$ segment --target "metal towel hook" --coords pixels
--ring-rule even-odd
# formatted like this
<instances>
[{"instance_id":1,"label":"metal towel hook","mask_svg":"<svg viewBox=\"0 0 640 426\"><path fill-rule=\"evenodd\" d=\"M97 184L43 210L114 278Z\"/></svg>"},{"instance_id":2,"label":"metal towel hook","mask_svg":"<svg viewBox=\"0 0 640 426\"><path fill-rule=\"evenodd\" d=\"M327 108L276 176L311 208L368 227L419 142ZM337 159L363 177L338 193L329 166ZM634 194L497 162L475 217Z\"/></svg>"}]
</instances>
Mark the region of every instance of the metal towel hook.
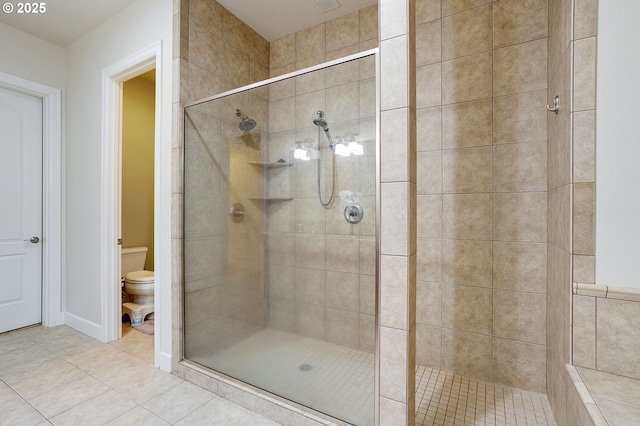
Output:
<instances>
[{"instance_id":1,"label":"metal towel hook","mask_svg":"<svg viewBox=\"0 0 640 426\"><path fill-rule=\"evenodd\" d=\"M559 96L555 96L553 104L553 107L550 107L548 104L547 107L546 107L548 111L553 112L556 114L558 114L559 108L559 103L560 99Z\"/></svg>"}]
</instances>

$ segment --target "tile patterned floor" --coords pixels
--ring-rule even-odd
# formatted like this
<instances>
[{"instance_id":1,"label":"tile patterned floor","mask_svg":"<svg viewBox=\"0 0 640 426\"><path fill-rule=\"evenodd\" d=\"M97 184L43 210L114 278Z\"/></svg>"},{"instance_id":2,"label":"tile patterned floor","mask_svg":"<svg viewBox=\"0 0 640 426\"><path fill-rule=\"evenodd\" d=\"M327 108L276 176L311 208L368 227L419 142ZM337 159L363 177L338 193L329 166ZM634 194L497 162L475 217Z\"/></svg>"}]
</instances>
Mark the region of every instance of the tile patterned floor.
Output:
<instances>
[{"instance_id":1,"label":"tile patterned floor","mask_svg":"<svg viewBox=\"0 0 640 426\"><path fill-rule=\"evenodd\" d=\"M204 425L273 425L277 423L219 397L212 393L152 367L153 337L123 326L123 338L115 343L103 344L66 326L47 328L37 326L0 334L0 425L179 425L183 426ZM416 425L556 425L546 396L425 367L418 366L416 370ZM345 406L364 407L370 393L369 376L372 360L371 355L304 338L296 339L286 336L290 341L284 348L273 353L290 370L288 378L305 373L298 369L302 359L310 362L316 373L324 371L332 379L330 395L345 401ZM325 352L313 353L319 343ZM255 338L275 337L269 332ZM262 368L255 359L255 368ZM262 362L274 363L264 358ZM304 391L299 385L297 392ZM244 353L257 353L253 350Z\"/></svg>"},{"instance_id":2,"label":"tile patterned floor","mask_svg":"<svg viewBox=\"0 0 640 426\"><path fill-rule=\"evenodd\" d=\"M66 326L47 328L37 326L0 334L0 425L171 425L276 425L276 423L169 374L152 367L153 337L123 325L123 339L106 345Z\"/></svg>"},{"instance_id":3,"label":"tile patterned floor","mask_svg":"<svg viewBox=\"0 0 640 426\"><path fill-rule=\"evenodd\" d=\"M504 425L525 426L534 425L555 426L556 424L546 395L525 391L507 386L489 383L476 379L418 365L416 369L416 425L481 425L485 426Z\"/></svg>"}]
</instances>

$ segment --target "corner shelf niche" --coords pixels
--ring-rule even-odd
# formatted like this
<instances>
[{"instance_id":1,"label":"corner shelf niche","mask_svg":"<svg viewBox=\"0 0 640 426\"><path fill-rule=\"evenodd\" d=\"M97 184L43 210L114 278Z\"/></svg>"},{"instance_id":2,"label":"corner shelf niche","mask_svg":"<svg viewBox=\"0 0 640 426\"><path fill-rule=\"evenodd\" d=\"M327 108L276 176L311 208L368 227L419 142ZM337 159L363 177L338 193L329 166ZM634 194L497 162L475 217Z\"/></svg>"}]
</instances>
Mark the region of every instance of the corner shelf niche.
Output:
<instances>
[{"instance_id":1,"label":"corner shelf niche","mask_svg":"<svg viewBox=\"0 0 640 426\"><path fill-rule=\"evenodd\" d=\"M267 183L269 179L269 175L268 170L275 169L287 167L294 165L290 162L278 161L273 162L265 161L249 161L248 164L261 167L263 170L267 171ZM251 200L275 202L294 200L292 196L272 196L267 195L263 196L253 196L247 197Z\"/></svg>"}]
</instances>

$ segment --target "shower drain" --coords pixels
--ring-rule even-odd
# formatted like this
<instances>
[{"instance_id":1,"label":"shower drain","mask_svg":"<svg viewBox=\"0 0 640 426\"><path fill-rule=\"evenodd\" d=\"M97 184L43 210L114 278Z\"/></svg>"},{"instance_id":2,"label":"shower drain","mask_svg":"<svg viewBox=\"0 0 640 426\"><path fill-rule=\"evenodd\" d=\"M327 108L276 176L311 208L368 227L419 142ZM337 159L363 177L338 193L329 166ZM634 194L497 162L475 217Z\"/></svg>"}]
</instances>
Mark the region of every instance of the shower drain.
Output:
<instances>
[{"instance_id":1,"label":"shower drain","mask_svg":"<svg viewBox=\"0 0 640 426\"><path fill-rule=\"evenodd\" d=\"M299 367L300 370L303 371L310 371L313 367L311 365L307 364L301 364Z\"/></svg>"}]
</instances>

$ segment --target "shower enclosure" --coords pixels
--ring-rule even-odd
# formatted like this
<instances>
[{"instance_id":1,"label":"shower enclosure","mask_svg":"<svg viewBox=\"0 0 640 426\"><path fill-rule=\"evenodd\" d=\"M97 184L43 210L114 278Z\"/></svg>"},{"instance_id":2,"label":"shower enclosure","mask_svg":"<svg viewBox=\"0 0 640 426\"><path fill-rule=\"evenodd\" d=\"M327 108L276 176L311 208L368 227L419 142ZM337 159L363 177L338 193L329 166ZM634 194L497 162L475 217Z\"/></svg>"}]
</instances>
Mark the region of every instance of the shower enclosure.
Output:
<instances>
[{"instance_id":1,"label":"shower enclosure","mask_svg":"<svg viewBox=\"0 0 640 426\"><path fill-rule=\"evenodd\" d=\"M239 89L185 107L184 196L184 358L222 374L354 425L374 424L377 267L377 119L376 58L372 51Z\"/></svg>"}]
</instances>

